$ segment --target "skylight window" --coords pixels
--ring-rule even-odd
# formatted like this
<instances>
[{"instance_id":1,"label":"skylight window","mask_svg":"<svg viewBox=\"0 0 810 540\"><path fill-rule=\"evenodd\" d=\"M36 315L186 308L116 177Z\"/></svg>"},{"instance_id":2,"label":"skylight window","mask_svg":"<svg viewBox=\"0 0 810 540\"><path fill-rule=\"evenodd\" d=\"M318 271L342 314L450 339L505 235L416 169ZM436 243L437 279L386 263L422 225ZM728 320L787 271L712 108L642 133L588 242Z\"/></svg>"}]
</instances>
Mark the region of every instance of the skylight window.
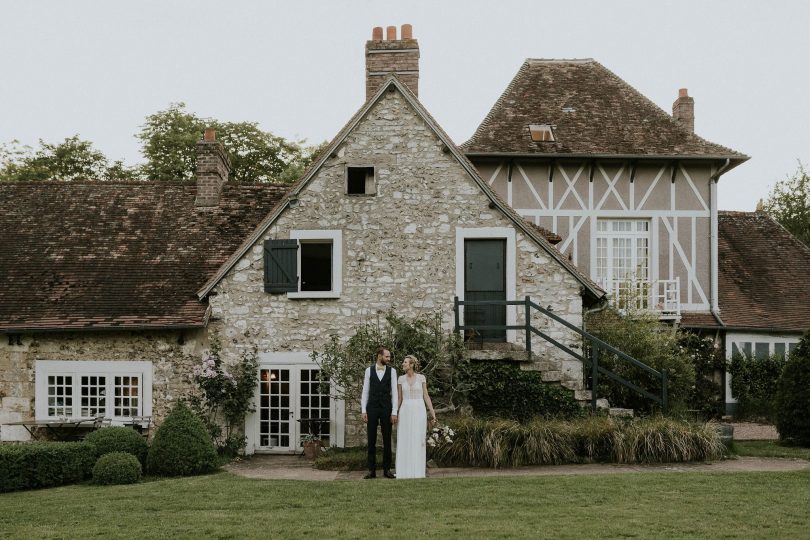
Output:
<instances>
[{"instance_id":1,"label":"skylight window","mask_svg":"<svg viewBox=\"0 0 810 540\"><path fill-rule=\"evenodd\" d=\"M529 128L532 142L554 142L555 138L552 125L546 124L533 124L528 126Z\"/></svg>"}]
</instances>

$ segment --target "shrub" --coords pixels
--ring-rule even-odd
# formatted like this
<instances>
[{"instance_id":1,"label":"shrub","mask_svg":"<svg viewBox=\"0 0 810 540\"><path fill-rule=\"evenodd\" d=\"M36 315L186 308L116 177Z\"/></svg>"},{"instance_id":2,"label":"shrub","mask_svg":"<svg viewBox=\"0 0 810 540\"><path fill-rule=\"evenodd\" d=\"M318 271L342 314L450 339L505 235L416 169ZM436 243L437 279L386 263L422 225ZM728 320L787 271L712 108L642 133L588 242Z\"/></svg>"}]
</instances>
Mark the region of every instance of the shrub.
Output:
<instances>
[{"instance_id":1,"label":"shrub","mask_svg":"<svg viewBox=\"0 0 810 540\"><path fill-rule=\"evenodd\" d=\"M699 412L703 418L718 418L725 414L724 396L721 381L719 376L725 368L726 361L722 352L716 345L713 338L701 336L695 333L682 331L678 335L678 344L689 357L694 367L695 375L695 385L686 402L688 408Z\"/></svg>"},{"instance_id":2,"label":"shrub","mask_svg":"<svg viewBox=\"0 0 810 540\"><path fill-rule=\"evenodd\" d=\"M96 463L92 471L93 483L101 485L131 484L140 481L142 470L141 463L135 455L127 452L110 452L101 456Z\"/></svg>"},{"instance_id":3,"label":"shrub","mask_svg":"<svg viewBox=\"0 0 810 540\"><path fill-rule=\"evenodd\" d=\"M117 427L107 427L94 431L87 435L85 441L93 444L96 448L98 456L102 456L112 452L126 452L135 456L142 465L145 464L148 447L147 443L143 436L130 427L119 426Z\"/></svg>"},{"instance_id":4,"label":"shrub","mask_svg":"<svg viewBox=\"0 0 810 540\"><path fill-rule=\"evenodd\" d=\"M810 330L803 337L797 346L791 353L778 382L776 405L776 424L780 439L798 445L810 447Z\"/></svg>"},{"instance_id":5,"label":"shrub","mask_svg":"<svg viewBox=\"0 0 810 540\"><path fill-rule=\"evenodd\" d=\"M460 419L451 423L456 435L452 444L441 444L431 450L432 457L443 463L465 466L476 466L497 468L582 462L593 460L623 463L680 462L720 458L724 451L715 423L696 424L659 417L645 419L617 420L611 417L591 416L567 421L538 419L524 424L502 419Z\"/></svg>"},{"instance_id":6,"label":"shrub","mask_svg":"<svg viewBox=\"0 0 810 540\"><path fill-rule=\"evenodd\" d=\"M463 389L468 402L472 407L475 415L481 417L500 417L525 422L538 416L562 418L570 418L582 414L582 409L574 399L571 391L556 385L543 383L540 372L520 370L518 365L511 362L487 361L470 361L459 363L456 369L460 387Z\"/></svg>"},{"instance_id":7,"label":"shrub","mask_svg":"<svg viewBox=\"0 0 810 540\"><path fill-rule=\"evenodd\" d=\"M21 444L0 444L0 492L57 486L81 481L89 477L97 456L95 446L85 442L33 442Z\"/></svg>"},{"instance_id":8,"label":"shrub","mask_svg":"<svg viewBox=\"0 0 810 540\"><path fill-rule=\"evenodd\" d=\"M217 453L210 436L203 422L184 404L178 403L160 426L149 448L147 456L147 470L152 474L166 476L184 476L198 474L211 471L217 467Z\"/></svg>"},{"instance_id":9,"label":"shrub","mask_svg":"<svg viewBox=\"0 0 810 540\"><path fill-rule=\"evenodd\" d=\"M590 314L586 318L586 330L633 358L659 371L666 369L668 373L668 397L670 408L685 408L695 385L695 368L688 354L679 346L676 332L670 327L662 325L654 314L639 311L623 314L612 307L599 312ZM605 368L655 395L661 395L661 383L656 377L616 356L600 350L599 363ZM602 376L599 383L598 396L607 398L612 406L631 408L637 411L650 411L654 409L654 402L638 393Z\"/></svg>"},{"instance_id":10,"label":"shrub","mask_svg":"<svg viewBox=\"0 0 810 540\"><path fill-rule=\"evenodd\" d=\"M729 372L731 376L731 386L732 394L738 401L735 416L739 418L760 418L769 421L773 421L777 415L775 406L779 378L785 366L785 360L783 356L777 355L758 357L739 354L734 354L729 365Z\"/></svg>"}]
</instances>

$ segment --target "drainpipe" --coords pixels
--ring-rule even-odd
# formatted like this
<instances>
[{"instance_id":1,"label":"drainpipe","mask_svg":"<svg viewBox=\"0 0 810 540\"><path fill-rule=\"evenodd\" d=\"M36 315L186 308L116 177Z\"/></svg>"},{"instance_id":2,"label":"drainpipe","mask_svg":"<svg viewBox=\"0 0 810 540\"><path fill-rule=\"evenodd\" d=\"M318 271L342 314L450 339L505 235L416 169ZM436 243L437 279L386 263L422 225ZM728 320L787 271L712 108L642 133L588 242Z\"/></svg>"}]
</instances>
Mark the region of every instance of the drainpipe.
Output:
<instances>
[{"instance_id":1,"label":"drainpipe","mask_svg":"<svg viewBox=\"0 0 810 540\"><path fill-rule=\"evenodd\" d=\"M718 251L718 216L717 183L720 176L730 167L731 159L726 159L724 165L719 168L717 172L710 176L710 248L711 268L710 272L711 280L711 299L710 310L720 324L724 326L720 318L719 311L718 274L719 270Z\"/></svg>"}]
</instances>

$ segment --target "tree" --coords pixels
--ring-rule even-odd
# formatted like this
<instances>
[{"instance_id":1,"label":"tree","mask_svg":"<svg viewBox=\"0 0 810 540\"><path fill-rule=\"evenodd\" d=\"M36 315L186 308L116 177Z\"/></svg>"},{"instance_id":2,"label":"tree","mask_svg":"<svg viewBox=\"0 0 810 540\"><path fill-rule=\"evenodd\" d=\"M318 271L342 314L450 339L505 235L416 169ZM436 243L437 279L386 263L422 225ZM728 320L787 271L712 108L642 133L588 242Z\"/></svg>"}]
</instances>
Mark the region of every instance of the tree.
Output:
<instances>
[{"instance_id":1,"label":"tree","mask_svg":"<svg viewBox=\"0 0 810 540\"><path fill-rule=\"evenodd\" d=\"M35 150L29 146L21 146L18 141L0 145L0 181L26 181L49 180L67 181L91 179L132 179L138 176L135 170L125 167L121 161L116 161L111 164L102 152L94 149L91 142L80 139L77 134L57 144L50 144L40 139L39 149Z\"/></svg>"},{"instance_id":2,"label":"tree","mask_svg":"<svg viewBox=\"0 0 810 540\"><path fill-rule=\"evenodd\" d=\"M260 129L256 122L224 122L209 118L201 118L187 111L184 103L172 103L167 109L148 116L137 138L142 142L142 152L147 161L141 170L146 178L165 181L181 181L194 179L195 174L196 144L206 127L214 128L231 162L229 181L234 183L293 182L314 157L312 148L302 146L301 142L290 141Z\"/></svg>"},{"instance_id":3,"label":"tree","mask_svg":"<svg viewBox=\"0 0 810 540\"><path fill-rule=\"evenodd\" d=\"M764 210L798 239L806 245L810 246L810 176L800 161L797 170L790 176L777 182L764 205Z\"/></svg>"}]
</instances>

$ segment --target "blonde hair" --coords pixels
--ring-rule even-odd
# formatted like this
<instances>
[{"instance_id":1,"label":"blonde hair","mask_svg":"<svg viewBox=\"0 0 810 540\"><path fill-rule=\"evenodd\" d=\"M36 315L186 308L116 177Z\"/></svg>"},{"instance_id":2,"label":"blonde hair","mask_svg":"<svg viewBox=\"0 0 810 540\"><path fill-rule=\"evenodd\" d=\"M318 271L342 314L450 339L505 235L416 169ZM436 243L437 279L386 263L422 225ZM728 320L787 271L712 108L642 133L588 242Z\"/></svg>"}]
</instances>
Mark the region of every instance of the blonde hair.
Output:
<instances>
[{"instance_id":1,"label":"blonde hair","mask_svg":"<svg viewBox=\"0 0 810 540\"><path fill-rule=\"evenodd\" d=\"M413 369L414 372L417 372L420 368L421 367L420 362L415 356L411 355L408 355L403 358L403 364L405 360L410 359L411 361L411 365Z\"/></svg>"}]
</instances>

